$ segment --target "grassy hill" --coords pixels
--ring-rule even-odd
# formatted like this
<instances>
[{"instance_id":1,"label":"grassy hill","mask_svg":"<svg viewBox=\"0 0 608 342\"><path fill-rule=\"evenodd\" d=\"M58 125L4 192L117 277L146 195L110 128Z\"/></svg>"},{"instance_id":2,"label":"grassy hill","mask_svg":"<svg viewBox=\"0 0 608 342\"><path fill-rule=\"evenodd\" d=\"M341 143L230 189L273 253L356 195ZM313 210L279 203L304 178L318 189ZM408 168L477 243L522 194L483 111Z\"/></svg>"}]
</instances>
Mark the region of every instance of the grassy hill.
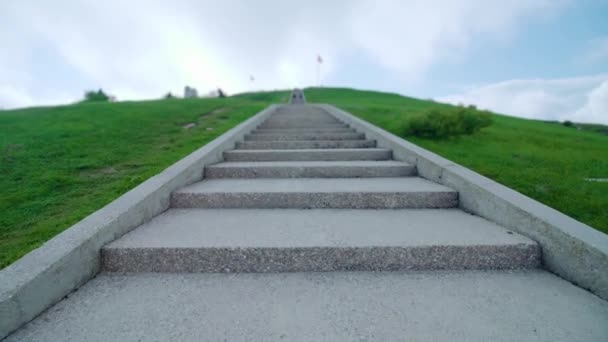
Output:
<instances>
[{"instance_id":1,"label":"grassy hill","mask_svg":"<svg viewBox=\"0 0 608 342\"><path fill-rule=\"evenodd\" d=\"M66 106L0 111L0 242L0 268L5 266L91 213L272 103L286 102L288 91L244 94L223 99L177 99L116 103L85 103ZM608 178L608 136L593 131L582 131L557 124L494 115L492 125L470 136L440 140L406 137L411 141L519 191L603 231L608 233L608 183L586 182L584 178ZM396 134L400 134L400 122L405 118L433 108L450 108L446 105L385 93L329 88L313 88L305 90L308 101L331 103ZM600 133L605 126L592 126Z\"/></svg>"},{"instance_id":2,"label":"grassy hill","mask_svg":"<svg viewBox=\"0 0 608 342\"><path fill-rule=\"evenodd\" d=\"M582 125L580 130L575 127L566 127L558 123L530 120L494 114L492 125L472 135L440 140L425 139L414 137L403 137L410 141L505 185L579 220L608 234L608 182L588 182L585 178L608 178L608 135L603 134L607 127L600 125ZM305 91L308 101L331 103L361 118L402 137L400 123L409 116L434 108L446 108L450 106L433 102L384 93L346 89L311 88Z\"/></svg>"},{"instance_id":3,"label":"grassy hill","mask_svg":"<svg viewBox=\"0 0 608 342\"><path fill-rule=\"evenodd\" d=\"M0 217L0 268L5 266L134 187L256 113L271 103L286 102L289 92L269 92L243 95L221 99L173 99L153 101L113 103L83 103L66 106L0 111Z\"/></svg>"}]
</instances>

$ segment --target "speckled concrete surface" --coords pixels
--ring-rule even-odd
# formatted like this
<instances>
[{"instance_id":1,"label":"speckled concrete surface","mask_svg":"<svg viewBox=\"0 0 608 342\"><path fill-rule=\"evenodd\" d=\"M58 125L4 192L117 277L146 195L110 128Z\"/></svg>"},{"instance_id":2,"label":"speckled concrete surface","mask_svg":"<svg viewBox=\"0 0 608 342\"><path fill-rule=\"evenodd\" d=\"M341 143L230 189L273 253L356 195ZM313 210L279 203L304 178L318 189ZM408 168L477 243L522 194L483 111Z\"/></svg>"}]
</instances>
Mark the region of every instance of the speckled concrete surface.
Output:
<instances>
[{"instance_id":1,"label":"speckled concrete surface","mask_svg":"<svg viewBox=\"0 0 608 342\"><path fill-rule=\"evenodd\" d=\"M257 134L257 133L246 135L245 138L246 141L280 141L303 140L349 140L364 139L365 135L362 133L356 133L303 133L281 134Z\"/></svg>"},{"instance_id":2,"label":"speckled concrete surface","mask_svg":"<svg viewBox=\"0 0 608 342\"><path fill-rule=\"evenodd\" d=\"M343 124L331 116L327 115L274 115L265 122L259 126L262 127L268 127L277 125L290 127L295 126L302 124L319 125L317 126Z\"/></svg>"},{"instance_id":3,"label":"speckled concrete surface","mask_svg":"<svg viewBox=\"0 0 608 342\"><path fill-rule=\"evenodd\" d=\"M341 178L331 179L310 179L306 178L292 179L226 179L204 180L177 190L176 193L189 192L293 192L323 192L327 193L340 192L397 192L456 193L451 188L416 177L396 178L345 179Z\"/></svg>"},{"instance_id":4,"label":"speckled concrete surface","mask_svg":"<svg viewBox=\"0 0 608 342\"><path fill-rule=\"evenodd\" d=\"M224 152L224 159L227 161L334 161L357 160L386 160L391 159L392 154L391 150L375 148L363 148L359 149L294 149L272 150L233 150Z\"/></svg>"},{"instance_id":5,"label":"speckled concrete surface","mask_svg":"<svg viewBox=\"0 0 608 342\"><path fill-rule=\"evenodd\" d=\"M321 273L245 274L154 274L100 275L66 299L8 338L6 342L26 341L252 341L529 341L604 342L608 340L608 304L597 297L547 272L533 270L512 272L476 271L451 272Z\"/></svg>"},{"instance_id":6,"label":"speckled concrete surface","mask_svg":"<svg viewBox=\"0 0 608 342\"><path fill-rule=\"evenodd\" d=\"M458 193L448 188L417 177L403 177L401 178L337 178L259 179L214 179L202 181L173 192L171 200L172 207L181 208L359 208L363 209L374 208L380 209L397 208L450 208L458 205Z\"/></svg>"},{"instance_id":7,"label":"speckled concrete surface","mask_svg":"<svg viewBox=\"0 0 608 342\"><path fill-rule=\"evenodd\" d=\"M322 124L301 122L297 123L291 122L284 123L266 123L257 127L262 129L275 128L300 128L308 129L313 128L311 129L324 128L349 128L349 126L341 123L326 123Z\"/></svg>"},{"instance_id":8,"label":"speckled concrete surface","mask_svg":"<svg viewBox=\"0 0 608 342\"><path fill-rule=\"evenodd\" d=\"M376 142L373 140L301 140L299 141L249 141L237 142L236 147L239 149L299 149L344 148L371 148L376 147Z\"/></svg>"},{"instance_id":9,"label":"speckled concrete surface","mask_svg":"<svg viewBox=\"0 0 608 342\"><path fill-rule=\"evenodd\" d=\"M348 270L418 270L441 269L505 269L537 267L540 259L540 250L535 242L506 230L490 222L455 209L448 210L234 210L172 209L105 247L102 252L102 267L109 271L148 272L280 272Z\"/></svg>"},{"instance_id":10,"label":"speckled concrete surface","mask_svg":"<svg viewBox=\"0 0 608 342\"><path fill-rule=\"evenodd\" d=\"M318 134L335 133L351 133L356 132L354 129L346 127L338 128L325 128L319 127L321 128L269 128L267 129L261 128L254 131L251 133L260 134L313 134L320 133Z\"/></svg>"},{"instance_id":11,"label":"speckled concrete surface","mask_svg":"<svg viewBox=\"0 0 608 342\"><path fill-rule=\"evenodd\" d=\"M206 179L217 178L328 178L355 178L378 177L401 177L412 176L416 174L415 166L407 163L392 161L281 161L277 162L225 162L205 167L205 172L204 176Z\"/></svg>"}]
</instances>

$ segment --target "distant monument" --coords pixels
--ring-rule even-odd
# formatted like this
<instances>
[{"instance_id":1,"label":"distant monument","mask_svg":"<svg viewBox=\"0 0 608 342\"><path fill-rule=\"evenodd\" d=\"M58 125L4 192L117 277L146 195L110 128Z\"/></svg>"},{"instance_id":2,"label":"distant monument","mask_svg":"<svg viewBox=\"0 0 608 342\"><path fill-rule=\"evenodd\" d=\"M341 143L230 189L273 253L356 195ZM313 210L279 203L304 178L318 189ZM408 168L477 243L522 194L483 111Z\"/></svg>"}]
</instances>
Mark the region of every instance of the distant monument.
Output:
<instances>
[{"instance_id":1,"label":"distant monument","mask_svg":"<svg viewBox=\"0 0 608 342\"><path fill-rule=\"evenodd\" d=\"M196 89L192 87L186 86L184 90L184 98L194 98L198 97L198 93Z\"/></svg>"},{"instance_id":2,"label":"distant monument","mask_svg":"<svg viewBox=\"0 0 608 342\"><path fill-rule=\"evenodd\" d=\"M290 104L302 104L306 103L304 92L300 89L294 89L292 93L291 97L289 101Z\"/></svg>"},{"instance_id":3,"label":"distant monument","mask_svg":"<svg viewBox=\"0 0 608 342\"><path fill-rule=\"evenodd\" d=\"M218 88L215 90L210 91L207 95L207 97L216 98L223 98L227 97L227 94L220 88Z\"/></svg>"}]
</instances>

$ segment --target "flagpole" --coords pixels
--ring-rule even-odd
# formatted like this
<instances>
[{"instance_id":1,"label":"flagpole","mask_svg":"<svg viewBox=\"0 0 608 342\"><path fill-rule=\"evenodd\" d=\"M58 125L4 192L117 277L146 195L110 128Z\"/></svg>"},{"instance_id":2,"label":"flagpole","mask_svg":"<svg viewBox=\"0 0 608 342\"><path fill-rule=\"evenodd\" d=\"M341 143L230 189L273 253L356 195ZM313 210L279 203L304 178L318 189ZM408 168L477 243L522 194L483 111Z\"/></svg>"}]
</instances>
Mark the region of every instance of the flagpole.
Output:
<instances>
[{"instance_id":1,"label":"flagpole","mask_svg":"<svg viewBox=\"0 0 608 342\"><path fill-rule=\"evenodd\" d=\"M323 60L320 54L317 55L317 61L316 59L317 64L316 68L317 84L318 87L321 87L320 76L320 71L321 65L323 62Z\"/></svg>"}]
</instances>

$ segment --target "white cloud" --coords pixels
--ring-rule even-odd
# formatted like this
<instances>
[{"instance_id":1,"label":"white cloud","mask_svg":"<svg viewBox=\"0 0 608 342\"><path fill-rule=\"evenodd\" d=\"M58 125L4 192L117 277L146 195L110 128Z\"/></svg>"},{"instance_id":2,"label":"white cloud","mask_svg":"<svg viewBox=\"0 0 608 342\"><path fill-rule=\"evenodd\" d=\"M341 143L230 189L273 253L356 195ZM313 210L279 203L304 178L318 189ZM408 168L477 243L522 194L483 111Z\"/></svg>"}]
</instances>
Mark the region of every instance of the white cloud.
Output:
<instances>
[{"instance_id":1,"label":"white cloud","mask_svg":"<svg viewBox=\"0 0 608 342\"><path fill-rule=\"evenodd\" d=\"M572 121L591 122L608 124L608 77L607 80L603 82L589 93L587 97L587 101L583 107L579 109L570 117Z\"/></svg>"},{"instance_id":2,"label":"white cloud","mask_svg":"<svg viewBox=\"0 0 608 342\"><path fill-rule=\"evenodd\" d=\"M11 108L21 106L25 106L32 105L34 102L32 98L28 94L22 90L4 85L0 84L0 109L7 108Z\"/></svg>"},{"instance_id":3,"label":"white cloud","mask_svg":"<svg viewBox=\"0 0 608 342\"><path fill-rule=\"evenodd\" d=\"M411 0L358 1L350 10L350 21L352 37L356 44L373 56L385 67L398 71L407 78L416 79L423 76L426 70L441 58L458 59L465 53L472 40L484 35L501 38L508 37L517 30L517 22L526 16L531 15L544 16L553 9L561 8L565 5L564 1L539 0L535 1L524 0L494 1L460 0L456 1L434 0L421 1Z\"/></svg>"},{"instance_id":4,"label":"white cloud","mask_svg":"<svg viewBox=\"0 0 608 342\"><path fill-rule=\"evenodd\" d=\"M590 76L558 79L534 79L512 80L473 88L463 93L437 98L438 101L450 103L474 104L480 107L501 113L529 118L547 120L571 120L581 122L591 122L608 124L608 74Z\"/></svg>"},{"instance_id":5,"label":"white cloud","mask_svg":"<svg viewBox=\"0 0 608 342\"><path fill-rule=\"evenodd\" d=\"M14 89L3 93L22 93L2 102L0 106L29 105L65 92L80 96L83 87L94 88L102 87L117 95L119 99L157 97L169 90L180 93L186 84L197 87L201 93L219 86L231 93L250 89L249 75L255 76L255 87L269 89L316 84L315 59L318 52L324 57L322 79L330 76L341 57L354 52L369 55L374 63L399 76L405 82L413 82L424 78L426 71L440 59L463 58L472 41L481 36L500 39L516 32L520 21L528 16L540 17L564 7L565 0L514 0L510 1L486 0L430 0L423 5L417 0L388 1L352 0L290 2L265 0L256 1L238 0L177 0L170 2L136 0L128 1L111 0L101 1L56 0L51 2L23 0L0 2L0 86ZM64 74L61 86L32 72L34 63L49 68L59 67L48 60L49 55L64 63L63 68L72 72Z\"/></svg>"}]
</instances>

